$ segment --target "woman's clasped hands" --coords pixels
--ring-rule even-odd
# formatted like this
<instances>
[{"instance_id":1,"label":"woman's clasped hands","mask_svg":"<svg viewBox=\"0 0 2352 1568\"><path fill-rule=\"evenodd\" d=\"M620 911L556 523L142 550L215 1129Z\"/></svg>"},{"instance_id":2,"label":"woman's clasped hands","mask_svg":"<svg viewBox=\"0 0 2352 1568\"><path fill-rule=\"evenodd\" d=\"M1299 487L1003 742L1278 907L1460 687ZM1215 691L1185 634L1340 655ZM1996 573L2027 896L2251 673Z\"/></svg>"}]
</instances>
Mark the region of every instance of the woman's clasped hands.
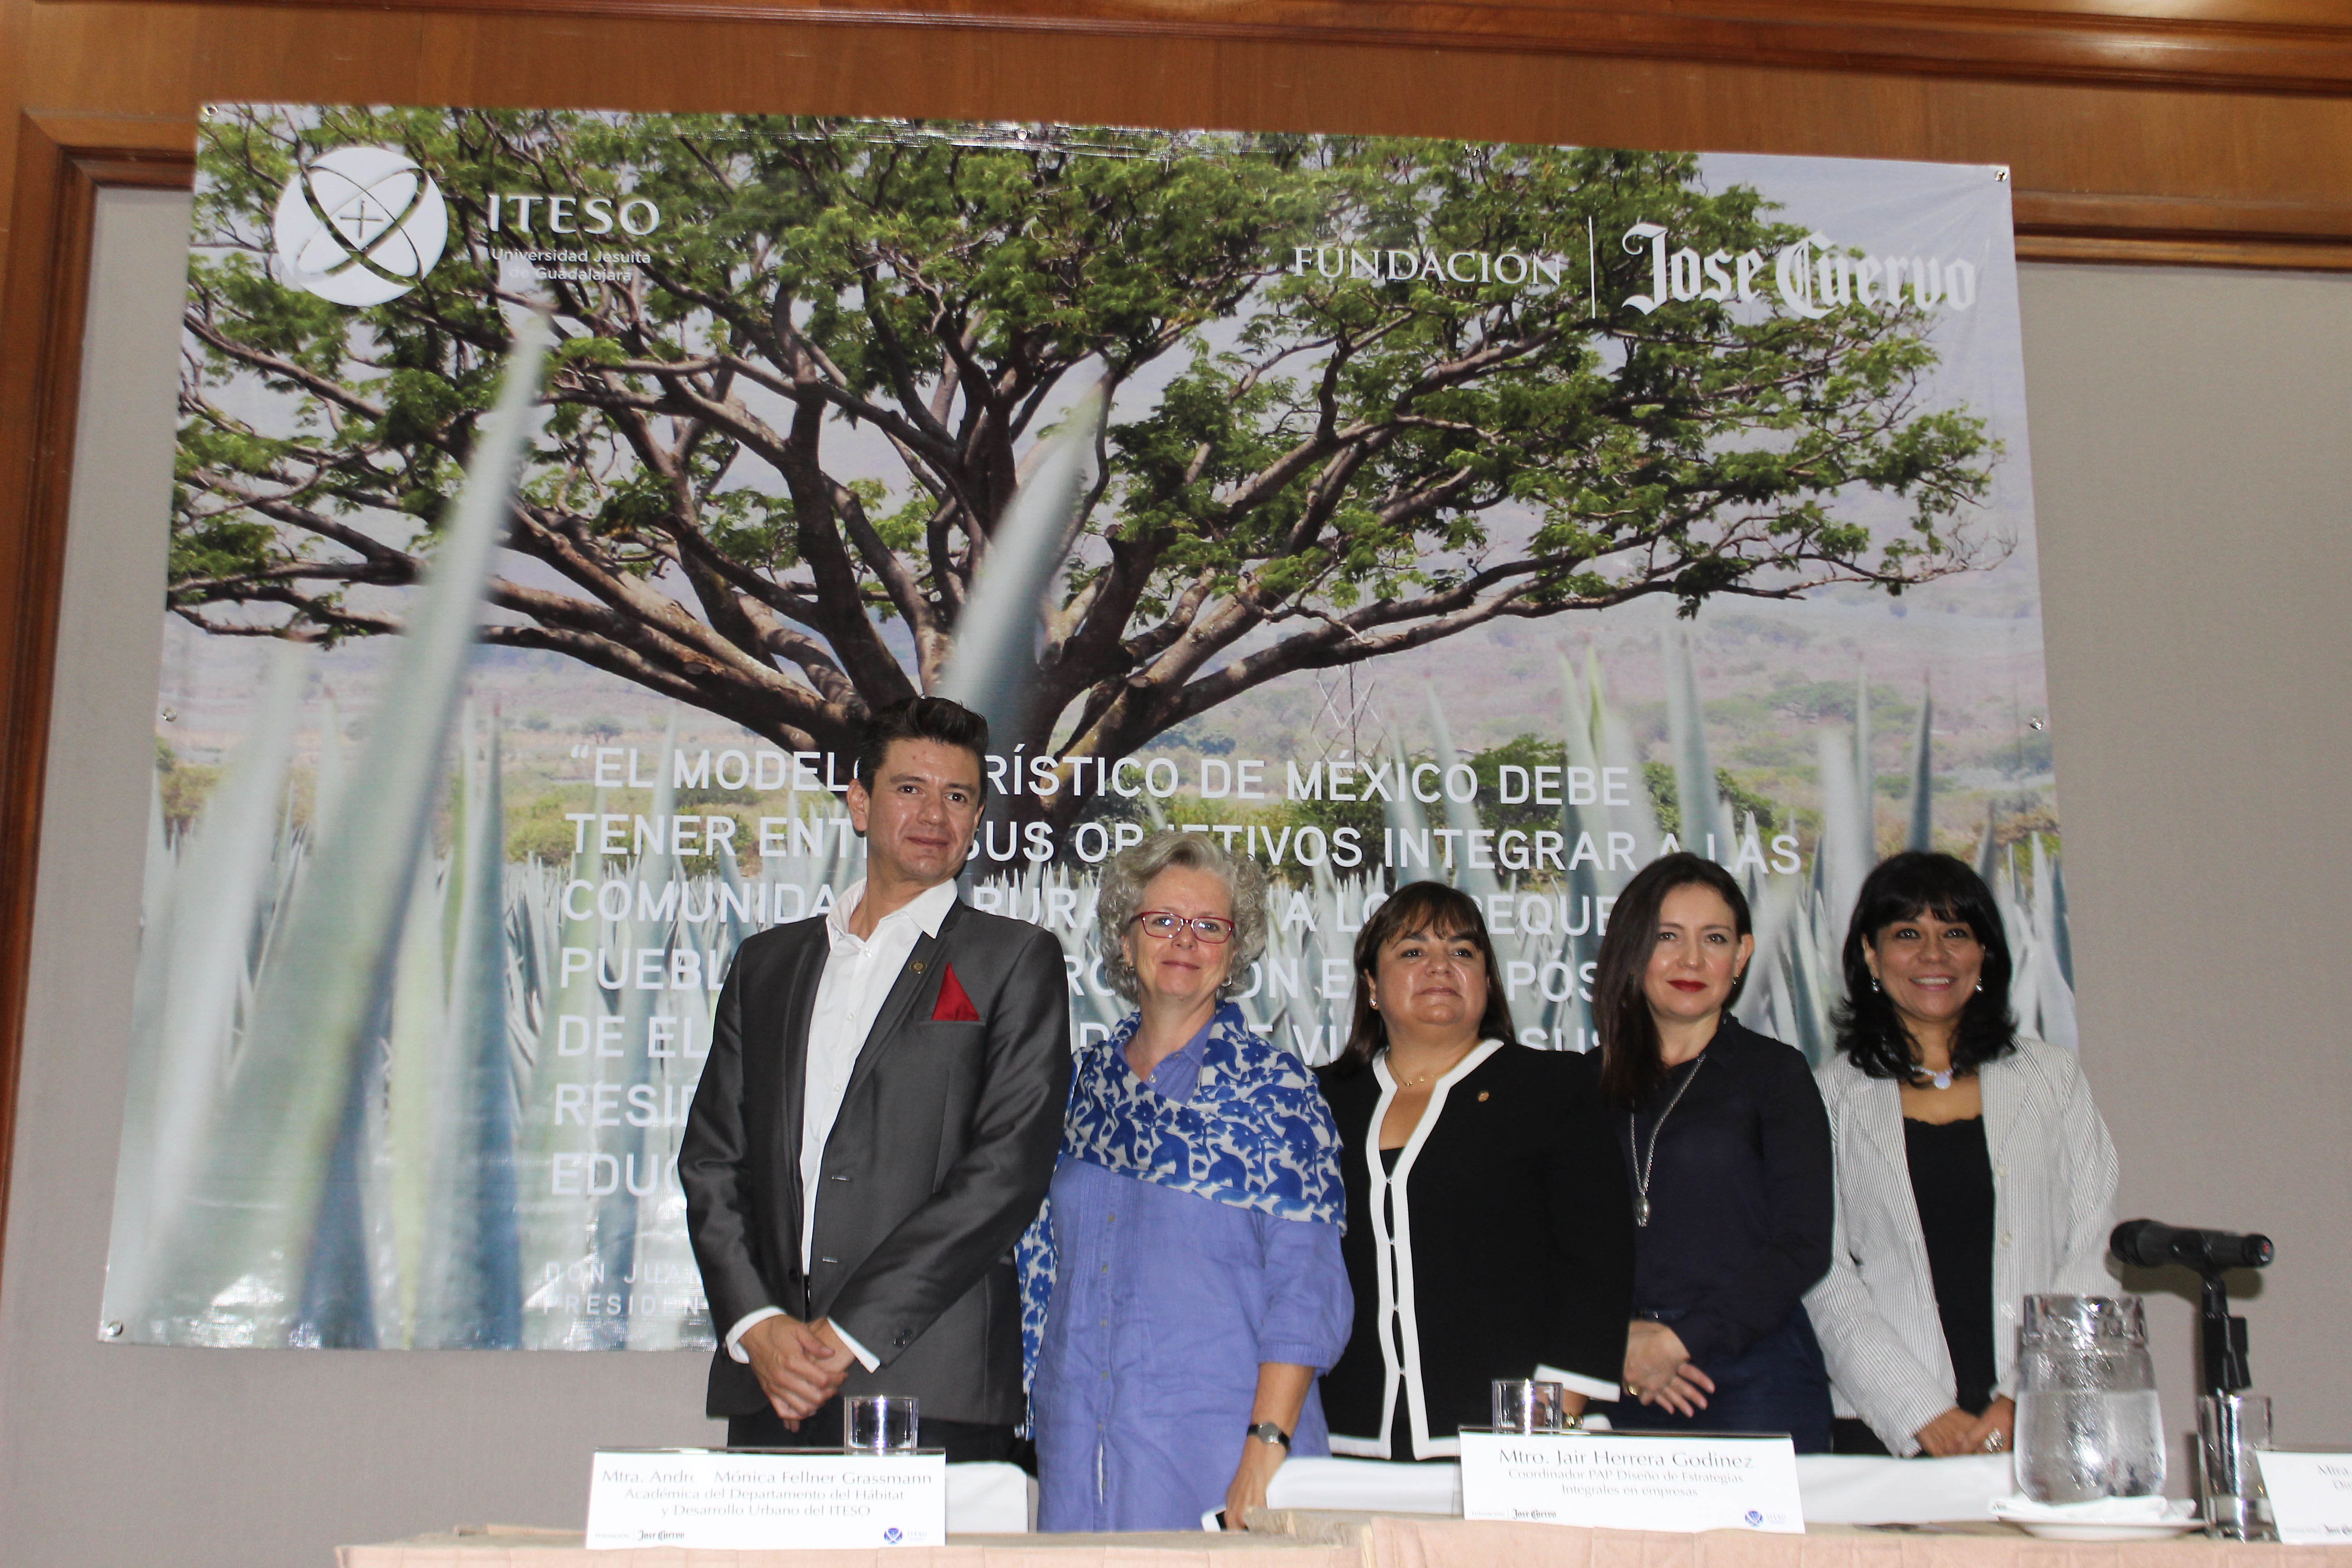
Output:
<instances>
[{"instance_id":1,"label":"woman's clasped hands","mask_svg":"<svg viewBox=\"0 0 2352 1568\"><path fill-rule=\"evenodd\" d=\"M1993 1399L1981 1415L1973 1415L1955 1404L1915 1433L1922 1450L1930 1457L1944 1458L2006 1450L2014 1439L2015 1405L2010 1398L2003 1396Z\"/></svg>"},{"instance_id":2,"label":"woman's clasped hands","mask_svg":"<svg viewBox=\"0 0 2352 1568\"><path fill-rule=\"evenodd\" d=\"M1705 1408L1716 1385L1706 1373L1692 1363L1683 1342L1669 1325L1654 1321L1635 1320L1630 1324L1623 1379L1627 1392L1645 1405L1655 1405L1680 1415L1695 1415Z\"/></svg>"}]
</instances>

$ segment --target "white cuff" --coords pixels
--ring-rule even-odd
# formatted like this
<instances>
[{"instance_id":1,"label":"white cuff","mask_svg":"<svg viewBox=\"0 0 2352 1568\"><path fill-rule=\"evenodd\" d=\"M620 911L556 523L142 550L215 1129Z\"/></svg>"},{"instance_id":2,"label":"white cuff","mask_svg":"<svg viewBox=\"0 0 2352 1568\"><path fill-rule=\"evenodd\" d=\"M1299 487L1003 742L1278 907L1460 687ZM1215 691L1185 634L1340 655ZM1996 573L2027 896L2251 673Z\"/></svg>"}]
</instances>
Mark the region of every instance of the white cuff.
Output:
<instances>
[{"instance_id":1,"label":"white cuff","mask_svg":"<svg viewBox=\"0 0 2352 1568\"><path fill-rule=\"evenodd\" d=\"M866 1371L870 1373L877 1370L880 1363L877 1357L868 1351L840 1324L836 1321L832 1321L831 1326L835 1334Z\"/></svg>"},{"instance_id":2,"label":"white cuff","mask_svg":"<svg viewBox=\"0 0 2352 1568\"><path fill-rule=\"evenodd\" d=\"M748 1364L750 1358L748 1352L741 1348L740 1342L750 1328L765 1320L785 1315L781 1309L771 1306L756 1310L741 1317L727 1333L724 1343L728 1355L736 1363Z\"/></svg>"},{"instance_id":3,"label":"white cuff","mask_svg":"<svg viewBox=\"0 0 2352 1568\"><path fill-rule=\"evenodd\" d=\"M1619 1385L1547 1365L1538 1364L1533 1375L1535 1381L1559 1383L1570 1391L1582 1394L1590 1400L1614 1402L1622 1398Z\"/></svg>"}]
</instances>

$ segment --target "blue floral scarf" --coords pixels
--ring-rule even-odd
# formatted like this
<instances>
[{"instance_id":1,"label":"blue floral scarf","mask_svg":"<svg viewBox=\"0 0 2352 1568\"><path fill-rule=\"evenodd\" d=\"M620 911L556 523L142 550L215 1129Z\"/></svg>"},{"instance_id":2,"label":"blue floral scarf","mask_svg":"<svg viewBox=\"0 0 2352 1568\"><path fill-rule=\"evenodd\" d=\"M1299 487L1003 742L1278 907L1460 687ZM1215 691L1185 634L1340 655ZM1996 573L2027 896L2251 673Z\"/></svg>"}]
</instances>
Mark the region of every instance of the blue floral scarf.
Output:
<instances>
[{"instance_id":1,"label":"blue floral scarf","mask_svg":"<svg viewBox=\"0 0 2352 1568\"><path fill-rule=\"evenodd\" d=\"M1105 1040L1076 1053L1061 1153L1118 1173L1283 1218L1344 1224L1345 1206L1339 1131L1308 1068L1297 1057L1252 1032L1237 1005L1227 1002L1210 1022L1195 1091L1189 1101L1171 1101L1149 1087L1126 1062L1125 1048L1140 1025L1140 1014L1130 1014ZM1015 1248L1023 1295L1022 1326L1025 1387L1036 1363L1056 1270L1049 1201Z\"/></svg>"}]
</instances>

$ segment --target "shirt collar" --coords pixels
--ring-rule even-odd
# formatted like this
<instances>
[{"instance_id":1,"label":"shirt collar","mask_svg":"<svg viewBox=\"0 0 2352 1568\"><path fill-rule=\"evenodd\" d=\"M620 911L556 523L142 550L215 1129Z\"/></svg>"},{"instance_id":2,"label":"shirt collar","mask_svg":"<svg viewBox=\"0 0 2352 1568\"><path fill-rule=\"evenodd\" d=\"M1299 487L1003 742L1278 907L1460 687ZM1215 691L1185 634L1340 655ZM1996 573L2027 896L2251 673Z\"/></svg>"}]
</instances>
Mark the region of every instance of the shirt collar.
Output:
<instances>
[{"instance_id":1,"label":"shirt collar","mask_svg":"<svg viewBox=\"0 0 2352 1568\"><path fill-rule=\"evenodd\" d=\"M929 888L878 922L877 930L892 921L909 920L926 935L936 939L946 915L958 900L958 889L953 879ZM845 891L827 916L828 934L836 946L842 940L857 941L846 923L862 901L867 883L863 878Z\"/></svg>"},{"instance_id":2,"label":"shirt collar","mask_svg":"<svg viewBox=\"0 0 2352 1568\"><path fill-rule=\"evenodd\" d=\"M1189 1101L1197 1090L1201 1073L1205 1069L1209 1041L1222 1022L1225 1008L1235 1006L1229 1001L1221 1004L1216 1013L1182 1046L1161 1059L1145 1082L1163 1097L1177 1101ZM1134 1031L1127 1030L1116 1035L1108 1042L1118 1053L1121 1063L1125 1063L1124 1046ZM1139 1012L1133 1016L1139 1022Z\"/></svg>"},{"instance_id":3,"label":"shirt collar","mask_svg":"<svg viewBox=\"0 0 2352 1568\"><path fill-rule=\"evenodd\" d=\"M1205 1064L1209 1038L1217 1028L1223 1017L1224 1008L1234 1004L1221 1003L1219 1008L1185 1045L1171 1055L1188 1060L1196 1068Z\"/></svg>"},{"instance_id":4,"label":"shirt collar","mask_svg":"<svg viewBox=\"0 0 2352 1568\"><path fill-rule=\"evenodd\" d=\"M1209 1018L1184 1045L1170 1054L1163 1061L1181 1058L1198 1064L1205 1063L1210 1037L1215 1034L1228 1011L1239 1016L1240 1010L1236 1003L1228 999L1221 1001ZM1129 1013L1119 1025L1113 1028L1096 1048L1118 1052L1123 1058L1125 1047L1141 1027L1141 1013L1139 1008Z\"/></svg>"}]
</instances>

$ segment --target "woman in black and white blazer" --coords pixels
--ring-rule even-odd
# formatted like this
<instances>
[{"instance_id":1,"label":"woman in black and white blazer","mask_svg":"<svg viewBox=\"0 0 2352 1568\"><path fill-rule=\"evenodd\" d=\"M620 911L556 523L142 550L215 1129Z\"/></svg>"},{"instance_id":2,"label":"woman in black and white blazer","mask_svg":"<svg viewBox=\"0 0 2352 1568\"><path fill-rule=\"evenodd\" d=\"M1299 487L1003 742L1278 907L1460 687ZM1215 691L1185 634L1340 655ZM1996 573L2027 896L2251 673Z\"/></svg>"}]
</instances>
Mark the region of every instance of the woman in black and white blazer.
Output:
<instances>
[{"instance_id":1,"label":"woman in black and white blazer","mask_svg":"<svg viewBox=\"0 0 2352 1568\"><path fill-rule=\"evenodd\" d=\"M2073 1052L2017 1034L2008 1002L2012 964L1997 906L1981 879L1954 857L1913 850L1885 861L1864 883L1843 951L1848 1002L1839 1016L1839 1053L1816 1074L1834 1131L1837 1206L1832 1267L1806 1300L1832 1381L1839 1452L1940 1456L2005 1449L2014 1439L2012 1371L2021 1299L2034 1292L2107 1293L2113 1285L2103 1266L2117 1181L2116 1152Z\"/></svg>"},{"instance_id":2,"label":"woman in black and white blazer","mask_svg":"<svg viewBox=\"0 0 2352 1568\"><path fill-rule=\"evenodd\" d=\"M1402 887L1366 923L1356 942L1357 999L1349 1046L1323 1075L1324 1091L1339 1130L1349 1222L1340 1246L1354 1296L1354 1328L1345 1353L1322 1380L1333 1453L1394 1460L1454 1459L1461 1428L1491 1420L1490 1382L1534 1377L1564 1384L1571 1408L1615 1395L1625 1349L1633 1274L1633 1230L1625 1176L1610 1135L1591 1058L1515 1044L1501 978L1477 902L1442 883Z\"/></svg>"}]
</instances>

